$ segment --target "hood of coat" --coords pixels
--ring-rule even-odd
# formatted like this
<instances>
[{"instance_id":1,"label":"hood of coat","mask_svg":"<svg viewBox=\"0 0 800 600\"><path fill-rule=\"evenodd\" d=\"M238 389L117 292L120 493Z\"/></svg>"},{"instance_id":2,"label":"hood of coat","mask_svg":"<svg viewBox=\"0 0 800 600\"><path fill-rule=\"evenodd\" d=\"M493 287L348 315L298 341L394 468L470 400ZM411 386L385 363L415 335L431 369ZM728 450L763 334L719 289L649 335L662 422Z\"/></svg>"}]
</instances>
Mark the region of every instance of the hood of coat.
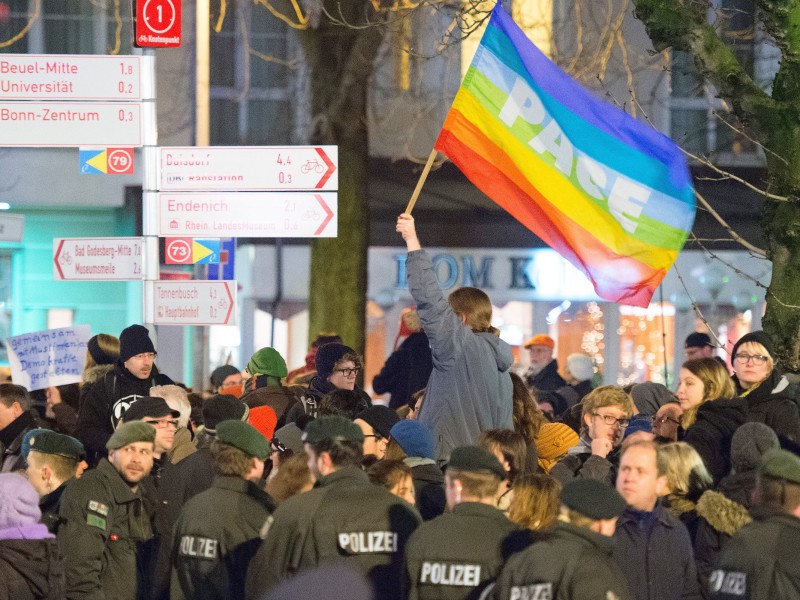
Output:
<instances>
[{"instance_id":1,"label":"hood of coat","mask_svg":"<svg viewBox=\"0 0 800 600\"><path fill-rule=\"evenodd\" d=\"M696 505L697 514L702 517L717 531L732 536L752 520L747 508L740 504L731 500L722 494L712 490L707 490L701 497Z\"/></svg>"},{"instance_id":2,"label":"hood of coat","mask_svg":"<svg viewBox=\"0 0 800 600\"><path fill-rule=\"evenodd\" d=\"M512 350L510 345L491 332L480 332L475 334L487 342L493 353L498 370L502 372L507 371L513 365L514 361Z\"/></svg>"},{"instance_id":3,"label":"hood of coat","mask_svg":"<svg viewBox=\"0 0 800 600\"><path fill-rule=\"evenodd\" d=\"M748 411L748 403L746 399L738 397L730 399L719 399L707 402L701 405L698 410L695 425L702 420L705 421L707 426L718 430L723 433L732 434L741 425L747 421Z\"/></svg>"},{"instance_id":4,"label":"hood of coat","mask_svg":"<svg viewBox=\"0 0 800 600\"><path fill-rule=\"evenodd\" d=\"M114 369L113 363L108 365L96 365L85 370L82 375L83 384L88 384L93 383L103 378L108 373Z\"/></svg>"}]
</instances>

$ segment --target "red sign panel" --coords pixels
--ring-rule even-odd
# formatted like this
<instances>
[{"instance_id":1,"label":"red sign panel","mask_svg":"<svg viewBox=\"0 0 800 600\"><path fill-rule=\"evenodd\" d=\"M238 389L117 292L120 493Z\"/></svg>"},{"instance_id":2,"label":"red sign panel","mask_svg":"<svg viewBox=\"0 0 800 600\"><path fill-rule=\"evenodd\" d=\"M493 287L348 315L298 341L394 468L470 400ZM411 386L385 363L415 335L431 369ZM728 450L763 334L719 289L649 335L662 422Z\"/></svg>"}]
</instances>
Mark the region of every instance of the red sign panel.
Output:
<instances>
[{"instance_id":1,"label":"red sign panel","mask_svg":"<svg viewBox=\"0 0 800 600\"><path fill-rule=\"evenodd\" d=\"M189 237L181 237L177 238L166 238L165 245L165 264L193 264L193 239Z\"/></svg>"},{"instance_id":2,"label":"red sign panel","mask_svg":"<svg viewBox=\"0 0 800 600\"><path fill-rule=\"evenodd\" d=\"M133 148L107 148L107 174L134 174L134 153Z\"/></svg>"},{"instance_id":3,"label":"red sign panel","mask_svg":"<svg viewBox=\"0 0 800 600\"><path fill-rule=\"evenodd\" d=\"M134 38L134 42L137 47L177 47L181 45L181 0L135 0L136 21Z\"/></svg>"}]
</instances>

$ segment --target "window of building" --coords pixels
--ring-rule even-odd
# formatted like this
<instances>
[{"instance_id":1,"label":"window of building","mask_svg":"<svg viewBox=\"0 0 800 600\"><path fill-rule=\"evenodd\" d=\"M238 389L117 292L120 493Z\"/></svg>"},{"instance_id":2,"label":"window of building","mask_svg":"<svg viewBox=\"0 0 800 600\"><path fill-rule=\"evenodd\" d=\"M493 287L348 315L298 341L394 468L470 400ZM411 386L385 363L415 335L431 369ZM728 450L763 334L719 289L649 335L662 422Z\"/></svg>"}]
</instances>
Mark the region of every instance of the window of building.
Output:
<instances>
[{"instance_id":1,"label":"window of building","mask_svg":"<svg viewBox=\"0 0 800 600\"><path fill-rule=\"evenodd\" d=\"M756 146L741 130L741 126L728 103L717 97L717 92L713 85L704 79L697 69L690 53L676 50L672 55L671 76L670 124L671 137L683 147L694 154L708 156L720 164L758 165L762 162ZM714 8L709 11L711 21L717 28L726 43L730 46L749 75L759 80L757 64L759 49L763 44L757 43L755 9L752 0L713 0Z\"/></svg>"}]
</instances>

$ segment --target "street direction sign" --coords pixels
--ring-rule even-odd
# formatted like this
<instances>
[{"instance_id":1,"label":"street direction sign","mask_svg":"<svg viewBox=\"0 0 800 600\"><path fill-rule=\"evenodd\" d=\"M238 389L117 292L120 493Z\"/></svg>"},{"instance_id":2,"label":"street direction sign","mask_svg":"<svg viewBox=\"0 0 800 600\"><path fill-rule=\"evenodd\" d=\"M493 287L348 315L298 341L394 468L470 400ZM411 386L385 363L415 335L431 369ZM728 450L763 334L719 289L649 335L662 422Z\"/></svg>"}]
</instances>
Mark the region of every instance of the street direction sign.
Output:
<instances>
[{"instance_id":1,"label":"street direction sign","mask_svg":"<svg viewBox=\"0 0 800 600\"><path fill-rule=\"evenodd\" d=\"M166 238L165 243L165 264L219 264L220 260L220 239L194 239L186 237L177 237L175 238Z\"/></svg>"},{"instance_id":2,"label":"street direction sign","mask_svg":"<svg viewBox=\"0 0 800 600\"><path fill-rule=\"evenodd\" d=\"M308 190L332 191L338 189L338 146L313 146L263 147L252 146L248 147L159 147L159 191L233 191Z\"/></svg>"},{"instance_id":3,"label":"street direction sign","mask_svg":"<svg viewBox=\"0 0 800 600\"><path fill-rule=\"evenodd\" d=\"M141 72L142 57L136 56L7 54L0 56L0 100L112 100L137 101L142 99Z\"/></svg>"},{"instance_id":4,"label":"street direction sign","mask_svg":"<svg viewBox=\"0 0 800 600\"><path fill-rule=\"evenodd\" d=\"M123 175L134 173L134 153L133 148L102 148L98 149L84 148L79 148L80 170L81 174L100 174Z\"/></svg>"},{"instance_id":5,"label":"street direction sign","mask_svg":"<svg viewBox=\"0 0 800 600\"><path fill-rule=\"evenodd\" d=\"M54 280L139 281L143 280L143 237L108 237L104 238L53 238Z\"/></svg>"},{"instance_id":6,"label":"street direction sign","mask_svg":"<svg viewBox=\"0 0 800 600\"><path fill-rule=\"evenodd\" d=\"M141 103L67 102L0 102L0 145L12 147L47 146L122 146L137 147L142 145Z\"/></svg>"},{"instance_id":7,"label":"street direction sign","mask_svg":"<svg viewBox=\"0 0 800 600\"><path fill-rule=\"evenodd\" d=\"M193 280L189 281L153 281L154 303L154 323L162 325L235 325L237 320L236 316L236 299L237 283L233 281L216 281Z\"/></svg>"},{"instance_id":8,"label":"street direction sign","mask_svg":"<svg viewBox=\"0 0 800 600\"><path fill-rule=\"evenodd\" d=\"M199 236L273 238L308 237L337 237L337 196L336 192L312 193L286 192L220 192L216 193L159 193L157 198L159 230L159 236Z\"/></svg>"}]
</instances>

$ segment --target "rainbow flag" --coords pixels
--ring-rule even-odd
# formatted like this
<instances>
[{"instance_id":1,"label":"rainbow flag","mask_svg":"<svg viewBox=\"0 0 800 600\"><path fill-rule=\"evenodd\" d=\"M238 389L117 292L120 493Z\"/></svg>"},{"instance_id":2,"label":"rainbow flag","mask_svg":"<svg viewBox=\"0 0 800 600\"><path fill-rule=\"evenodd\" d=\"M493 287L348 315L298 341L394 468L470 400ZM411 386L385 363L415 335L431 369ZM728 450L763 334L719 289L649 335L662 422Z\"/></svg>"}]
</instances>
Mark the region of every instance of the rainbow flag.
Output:
<instances>
[{"instance_id":1,"label":"rainbow flag","mask_svg":"<svg viewBox=\"0 0 800 600\"><path fill-rule=\"evenodd\" d=\"M679 148L666 136L620 110L594 97L542 54L498 3L434 147L447 155L476 186L589 277L601 299L645 307L682 248L691 229L695 214L694 193L688 168Z\"/></svg>"}]
</instances>

